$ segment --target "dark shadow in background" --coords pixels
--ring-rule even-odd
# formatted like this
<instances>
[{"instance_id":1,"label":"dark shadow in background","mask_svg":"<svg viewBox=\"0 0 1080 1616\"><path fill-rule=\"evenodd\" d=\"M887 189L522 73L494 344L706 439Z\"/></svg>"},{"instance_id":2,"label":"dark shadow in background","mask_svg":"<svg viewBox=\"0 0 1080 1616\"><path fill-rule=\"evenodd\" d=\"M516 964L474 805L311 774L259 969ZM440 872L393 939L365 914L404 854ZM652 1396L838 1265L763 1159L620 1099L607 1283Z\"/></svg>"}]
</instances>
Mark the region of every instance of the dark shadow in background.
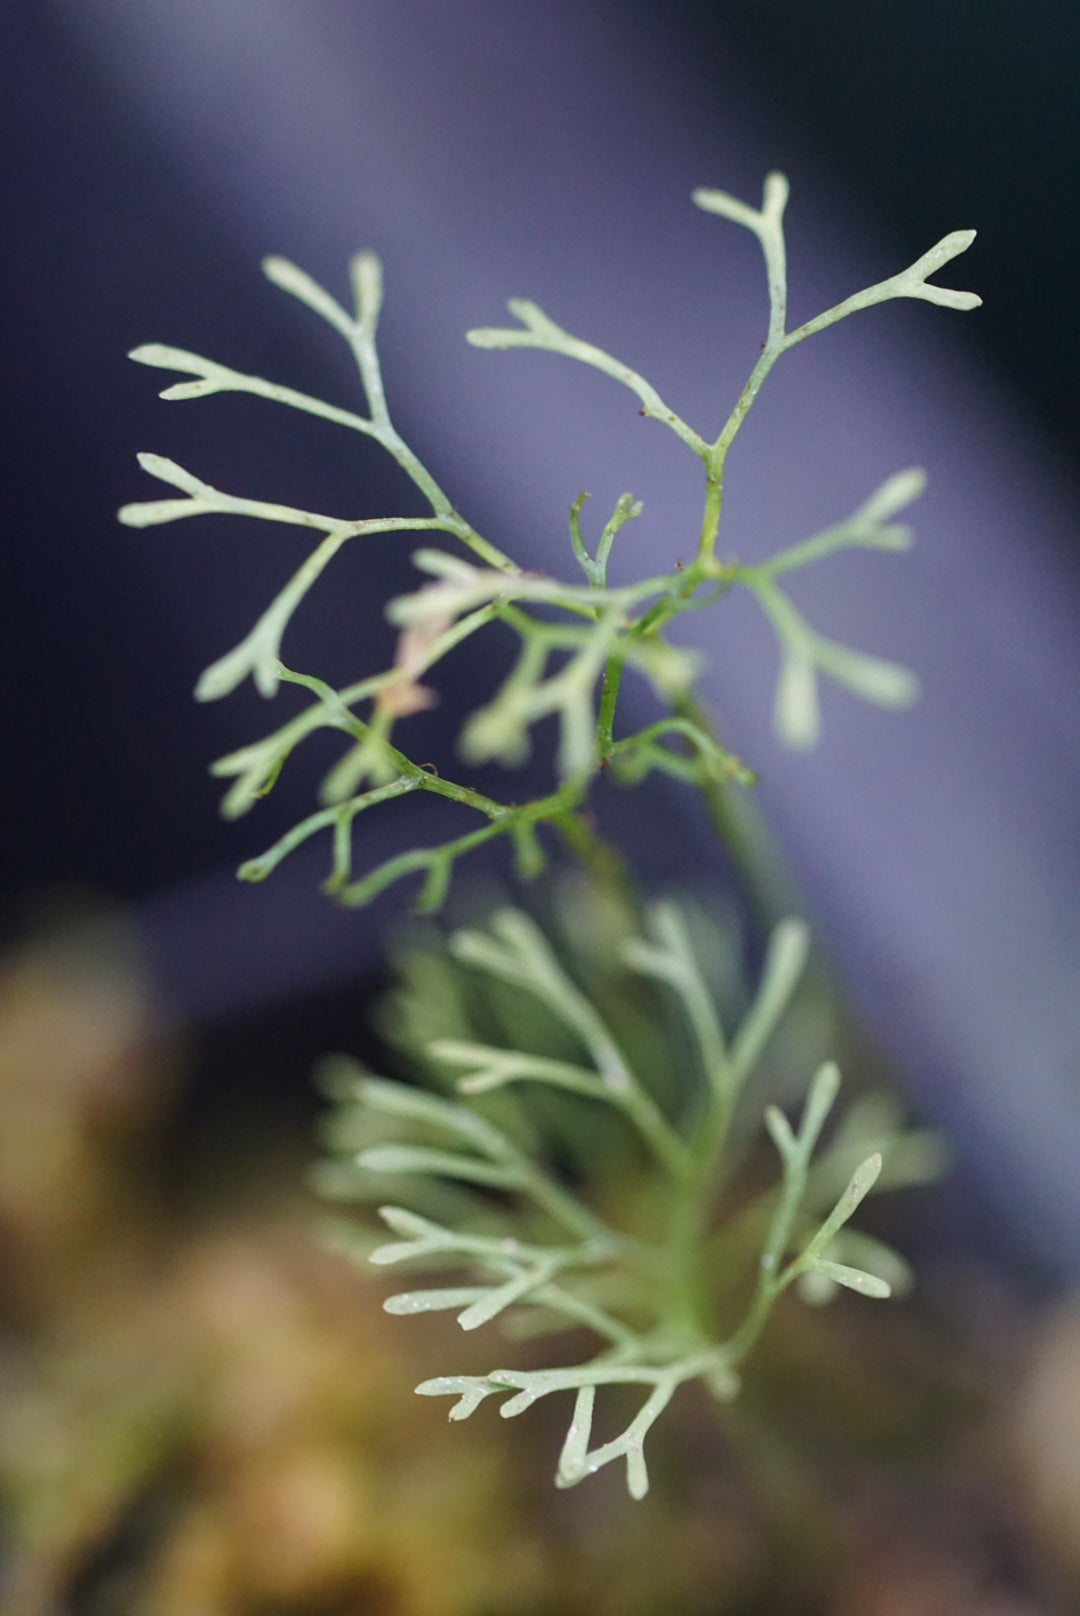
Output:
<instances>
[{"instance_id":1,"label":"dark shadow in background","mask_svg":"<svg viewBox=\"0 0 1080 1616\"><path fill-rule=\"evenodd\" d=\"M883 239L905 263L962 216L978 225L980 240L968 262L985 304L970 340L978 342L1003 380L1056 439L1058 450L1075 465L1080 437L1080 308L1074 291L1080 256L1080 210L1074 205L1080 161L1080 9L1070 0L832 0L811 7L794 0L690 0L669 10L646 0L630 0L630 10L660 47L673 48L704 109L721 64L738 52L763 99L783 105L801 142L811 144Z\"/></svg>"}]
</instances>

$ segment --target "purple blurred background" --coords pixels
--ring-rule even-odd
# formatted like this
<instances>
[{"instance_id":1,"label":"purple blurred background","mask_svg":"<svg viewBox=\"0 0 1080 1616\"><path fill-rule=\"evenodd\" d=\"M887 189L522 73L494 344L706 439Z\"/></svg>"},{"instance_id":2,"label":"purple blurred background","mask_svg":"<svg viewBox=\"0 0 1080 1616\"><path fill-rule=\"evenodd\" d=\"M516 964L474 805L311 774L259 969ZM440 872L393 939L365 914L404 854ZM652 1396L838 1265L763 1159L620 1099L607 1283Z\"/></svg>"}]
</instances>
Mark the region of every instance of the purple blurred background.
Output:
<instances>
[{"instance_id":1,"label":"purple blurred background","mask_svg":"<svg viewBox=\"0 0 1080 1616\"><path fill-rule=\"evenodd\" d=\"M218 1023L291 1002L306 1028L288 1046L296 1077L325 1040L310 995L369 973L400 892L367 916L339 912L316 894L327 850L297 858L261 889L235 886L231 868L307 810L313 776L296 767L252 817L221 824L206 761L269 727L256 696L199 708L187 696L199 670L239 638L302 553L295 534L221 520L134 533L113 524L119 503L155 495L133 452L153 448L230 489L358 515L416 508L392 467L335 431L239 398L169 409L155 400L159 380L122 357L137 341L167 341L350 403L352 379L333 338L261 279L258 258L281 251L343 294L347 253L374 245L387 266L382 354L394 418L478 527L538 566L563 566L568 502L587 486L600 512L626 487L645 501L645 517L623 538L629 566L689 553L699 497L694 465L607 380L538 354L480 354L461 340L468 325L498 323L506 296L532 296L559 321L634 363L694 423L719 426L765 334L764 284L754 240L689 206L694 185L719 186L756 201L767 168L786 170L793 318L800 319L908 263L949 228L979 225L980 242L941 279L983 293L987 308L967 317L916 303L877 309L795 350L771 379L729 462L723 546L752 560L847 513L893 470L920 463L930 474L911 557L850 556L799 581L798 599L822 630L918 669L925 698L911 714L892 718L828 693L824 746L810 757L784 755L769 728L774 648L748 602L733 606L710 656L707 692L762 775L760 796L855 1003L895 1057L920 1107L945 1124L1021 1249L1061 1272L1080 1270L1080 719L1075 454L1078 343L1071 280L1080 223L1066 203L1080 140L1073 115L1080 23L1072 5L919 0L907 6L696 5L314 0L8 0L0 26L5 200L5 781L0 855L9 914L48 887L83 886L131 906L155 963L161 1001L181 1023ZM390 538L336 562L338 587L314 593L286 648L293 665L344 678L390 645L379 604L410 581L407 541ZM691 804L654 789L632 823L624 801L610 806L644 879L722 880L721 862ZM401 845L412 827L373 821L362 829L371 863ZM468 699L467 660L443 714Z\"/></svg>"}]
</instances>

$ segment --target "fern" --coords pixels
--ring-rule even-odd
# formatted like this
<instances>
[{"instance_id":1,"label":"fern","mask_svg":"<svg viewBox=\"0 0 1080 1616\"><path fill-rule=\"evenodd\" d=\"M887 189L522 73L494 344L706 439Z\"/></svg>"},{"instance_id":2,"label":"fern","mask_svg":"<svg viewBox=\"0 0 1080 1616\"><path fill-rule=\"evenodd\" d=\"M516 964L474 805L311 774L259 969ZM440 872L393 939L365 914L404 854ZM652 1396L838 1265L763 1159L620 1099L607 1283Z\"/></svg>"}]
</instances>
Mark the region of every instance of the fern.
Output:
<instances>
[{"instance_id":1,"label":"fern","mask_svg":"<svg viewBox=\"0 0 1080 1616\"><path fill-rule=\"evenodd\" d=\"M245 638L201 674L198 699L221 699L249 678L267 699L288 682L310 698L293 718L213 765L228 785L222 812L240 817L270 790L296 747L322 729L343 735L346 746L321 784L321 806L238 873L262 881L299 844L326 832L332 848L327 888L340 902L361 906L404 877L420 876L418 908L439 908L461 858L503 837L523 878L544 869L551 830L594 872L611 872L612 858L587 809L601 772L630 785L657 770L698 788L722 821L728 789L753 784L754 772L726 748L693 694L700 662L668 637L685 612L716 609L736 587L750 593L778 638L775 728L789 746L810 748L819 736L818 682L825 677L884 709L908 706L918 687L908 670L825 637L802 616L787 591L788 575L848 548L904 551L911 535L896 519L923 489L921 470L899 471L834 526L753 565L717 552L727 455L770 370L790 348L859 310L900 297L971 310L981 300L929 279L971 244L974 231L953 231L908 268L788 330L784 216L789 186L773 172L757 209L715 189L694 192L696 205L755 234L765 261L771 315L757 362L716 435L690 426L634 368L564 329L531 301L510 302L514 325L469 332L480 349L538 348L595 368L633 393L641 416L673 432L700 467L703 507L691 562L613 586L607 574L619 533L643 511L631 493L620 497L591 549L583 529L584 493L569 504L569 549L581 576L568 581L530 571L473 528L392 423L375 343L383 293L379 262L370 252L352 259L352 312L293 264L275 257L263 264L268 278L329 324L351 348L359 371L363 411L352 411L172 347L151 343L132 352L138 362L181 375L161 396L174 401L242 391L376 440L424 495L430 515L356 518L320 513L225 492L158 454L138 459L173 494L123 507L121 521L142 528L205 513L235 514L308 529L318 541ZM831 1061L817 1067L797 1118L769 1103L763 1121L780 1163L779 1190L736 1206L730 1184L753 1124L747 1091L804 967L808 936L802 921L786 920L772 933L756 993L738 1016L719 1010L684 910L661 902L639 923L617 923L619 971L649 983L679 1008L666 1072L646 1074L626 1048L631 1008L613 1021L525 913L505 908L483 929L455 933L451 959L494 991L512 992L558 1034L554 1047L532 1048L520 1031L493 1043L463 1010L454 1035L427 1037L424 1055L458 1091L453 1099L336 1064L328 1080L336 1102L322 1187L337 1196L368 1196L374 1184L400 1188L402 1204L383 1204L380 1216L396 1239L366 1252L374 1264L432 1273L434 1282L389 1297L391 1313L453 1312L466 1332L497 1321L531 1335L572 1328L600 1339L599 1352L571 1366L440 1376L417 1387L420 1394L454 1396L451 1419L466 1418L489 1396L512 1418L543 1397L573 1392L573 1408L555 1479L563 1487L620 1458L633 1496L646 1492L645 1436L681 1385L699 1380L720 1403L737 1395L740 1366L790 1286L819 1301L843 1287L882 1300L909 1278L901 1257L848 1225L864 1198L880 1185L884 1149L891 1183L917 1182L937 1169L940 1152L923 1134L905 1135L893 1114L857 1105L822 1148L840 1079ZM293 614L343 547L377 532L426 535L413 559L423 581L385 608L398 637L393 663L339 689L280 660ZM551 789L524 802L498 800L422 766L398 743L409 718L436 699L426 680L456 646L496 627L518 642L512 671L469 714L456 741L462 763L519 766L529 755L536 723L554 716L559 732ZM407 848L372 869L355 869L355 822L388 802L420 791L442 797L469 815L467 827L432 846ZM644 1400L617 1438L591 1446L596 1391L636 1386ZM624 672L648 685L664 716L625 734L616 722ZM612 1160L626 1161L646 1216L640 1229L612 1210L609 1175ZM753 1253L741 1316L726 1321L733 1261ZM448 979L442 959L420 1017L430 1020ZM440 533L455 550L429 547Z\"/></svg>"},{"instance_id":2,"label":"fern","mask_svg":"<svg viewBox=\"0 0 1080 1616\"><path fill-rule=\"evenodd\" d=\"M573 1392L573 1410L555 1481L568 1487L614 1459L625 1460L629 1492L638 1499L647 1490L644 1438L679 1387L697 1379L722 1404L737 1395L741 1366L781 1296L797 1280L820 1302L842 1287L879 1300L909 1283L907 1265L892 1249L847 1227L863 1199L881 1184L883 1150L892 1157L887 1186L922 1182L940 1171L941 1151L933 1135L904 1131L893 1109L864 1099L824 1150L818 1148L841 1082L833 1062L818 1067L795 1125L776 1104L765 1108L765 1125L780 1160L780 1188L740 1203L721 1175L736 1136L752 1127L747 1089L798 982L807 954L807 928L786 920L772 934L756 993L730 1032L723 1026L683 909L670 901L651 907L640 935L623 916L613 958L623 984L643 976L671 999L679 1025L668 1028L669 1047L687 1044L680 1088L665 1111L602 1010L576 982L536 923L516 909L501 909L486 929L457 931L449 941L450 956L490 993L510 985L516 1009L530 1002L549 1041L577 1051L573 1059L473 1039L435 1038L423 1042L428 1063L456 1075L457 1100L372 1076L339 1057L323 1079L335 1102L327 1137L335 1152L320 1174L320 1187L335 1198L368 1200L391 1182L410 1204L382 1204L378 1213L396 1239L363 1253L374 1265L433 1273L433 1282L392 1294L384 1305L394 1315L452 1311L464 1332L500 1320L511 1337L587 1332L599 1341L596 1354L566 1366L438 1376L416 1387L421 1396L454 1396L450 1418L465 1419L488 1397L502 1397L501 1415L512 1418L543 1397ZM606 1208L604 1186L589 1116L599 1108L615 1113L624 1132L620 1160L647 1228L628 1227ZM618 1438L590 1447L594 1400L599 1389L639 1387L645 1398ZM552 1138L529 1116L536 1089L555 1090L560 1159L576 1149L572 1183L553 1165ZM741 1317L719 1329L733 1289L744 1297ZM487 1099L520 1094L498 1119L481 1109ZM423 994L426 1012L449 995L428 985ZM356 1231L339 1225L338 1242L355 1251Z\"/></svg>"},{"instance_id":3,"label":"fern","mask_svg":"<svg viewBox=\"0 0 1080 1616\"><path fill-rule=\"evenodd\" d=\"M699 463L705 480L701 522L693 562L616 588L607 583L608 560L619 531L642 511L630 493L620 497L590 556L581 528L583 494L570 505L570 547L586 581L577 584L529 572L470 525L391 422L375 343L383 291L380 265L370 252L351 261L354 313L284 258L268 258L263 267L270 280L328 323L350 345L368 412L357 413L176 348L150 343L132 351L137 362L195 378L170 384L160 396L171 401L242 391L375 439L409 476L431 507L429 517L345 518L253 499L215 488L164 456L140 454L142 468L181 495L123 506L120 521L139 528L208 513L233 514L297 526L324 535L242 641L203 672L195 691L200 701L222 698L248 678L269 698L284 680L309 692L311 703L275 731L217 761L213 772L231 782L221 807L228 818L245 814L273 785L289 757L306 737L326 728L348 737L348 748L321 783L322 806L238 872L245 880L262 881L299 844L326 831L332 840L332 868L325 887L343 904L363 905L400 878L421 875L418 908L439 908L459 859L495 838L508 838L521 876L535 876L547 859L538 831L549 826L579 855L594 843L584 807L601 770L631 783L658 769L708 793L753 782L754 772L722 745L692 694L699 659L669 643L667 628L685 612L714 608L736 585L749 590L777 635L780 655L775 707L777 731L791 746L811 747L819 735L817 680L825 676L886 709L910 704L918 685L908 670L823 637L805 621L782 585L786 575L846 548L904 550L911 534L893 520L923 489L921 471L897 473L835 526L756 565L716 554L727 454L767 375L784 352L858 310L901 296L968 310L981 301L973 294L937 287L928 278L969 246L975 232L953 231L906 270L841 302L790 332L786 325L785 178L769 174L759 210L714 189L694 192L698 207L752 230L763 248L770 299L769 329L757 362L717 437L705 436L683 420L633 368L564 330L530 301L510 302L516 326L472 330L468 340L482 349L543 349L598 369L638 397L641 414L671 430ZM280 649L291 618L338 552L353 540L384 532L447 534L471 557L424 547L412 559L428 581L386 607L400 635L393 665L339 689L283 665ZM454 647L495 625L509 630L519 642L518 661L502 685L468 718L457 741L462 760L519 765L529 754L533 725L552 714L559 724L555 787L524 804L500 801L422 767L393 741L399 725L433 699L423 680ZM409 849L357 877L353 869L354 825L359 816L416 791L438 795L468 811L480 824L433 847ZM616 737L616 713L623 672L629 669L649 685L668 716L641 729Z\"/></svg>"}]
</instances>

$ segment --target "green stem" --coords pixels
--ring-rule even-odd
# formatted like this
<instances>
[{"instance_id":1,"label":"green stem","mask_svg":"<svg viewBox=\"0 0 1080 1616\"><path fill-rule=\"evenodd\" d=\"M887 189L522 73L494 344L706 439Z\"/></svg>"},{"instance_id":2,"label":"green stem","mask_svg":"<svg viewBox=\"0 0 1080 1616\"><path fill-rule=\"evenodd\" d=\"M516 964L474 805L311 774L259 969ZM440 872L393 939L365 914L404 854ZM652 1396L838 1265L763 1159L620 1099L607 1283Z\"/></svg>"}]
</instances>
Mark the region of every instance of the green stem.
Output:
<instances>
[{"instance_id":1,"label":"green stem","mask_svg":"<svg viewBox=\"0 0 1080 1616\"><path fill-rule=\"evenodd\" d=\"M574 1323L590 1329L611 1341L614 1346L628 1348L634 1347L637 1342L637 1335L635 1331L601 1307L575 1295L557 1284L550 1284L534 1291L532 1300L542 1303L563 1314Z\"/></svg>"},{"instance_id":2,"label":"green stem","mask_svg":"<svg viewBox=\"0 0 1080 1616\"><path fill-rule=\"evenodd\" d=\"M722 452L717 444L710 453L706 466L706 492L697 555L698 566L703 566L714 560L714 555L722 506L723 491L723 467L726 444Z\"/></svg>"},{"instance_id":3,"label":"green stem","mask_svg":"<svg viewBox=\"0 0 1080 1616\"><path fill-rule=\"evenodd\" d=\"M610 758L614 749L613 728L615 711L624 662L620 656L612 655L607 658L604 670L597 723L597 755L602 764Z\"/></svg>"},{"instance_id":4,"label":"green stem","mask_svg":"<svg viewBox=\"0 0 1080 1616\"><path fill-rule=\"evenodd\" d=\"M522 1157L519 1165L522 1176L521 1190L553 1220L584 1241L595 1242L606 1250L623 1255L629 1250L629 1245L569 1191L564 1189L528 1158Z\"/></svg>"},{"instance_id":5,"label":"green stem","mask_svg":"<svg viewBox=\"0 0 1080 1616\"><path fill-rule=\"evenodd\" d=\"M801 912L806 906L789 872L783 869L780 851L772 840L752 799L720 780L705 778L698 783L698 791L710 822L733 863L740 885L762 930L767 933L786 914ZM722 749L715 723L692 694L685 694L674 704L677 714L702 730Z\"/></svg>"}]
</instances>

